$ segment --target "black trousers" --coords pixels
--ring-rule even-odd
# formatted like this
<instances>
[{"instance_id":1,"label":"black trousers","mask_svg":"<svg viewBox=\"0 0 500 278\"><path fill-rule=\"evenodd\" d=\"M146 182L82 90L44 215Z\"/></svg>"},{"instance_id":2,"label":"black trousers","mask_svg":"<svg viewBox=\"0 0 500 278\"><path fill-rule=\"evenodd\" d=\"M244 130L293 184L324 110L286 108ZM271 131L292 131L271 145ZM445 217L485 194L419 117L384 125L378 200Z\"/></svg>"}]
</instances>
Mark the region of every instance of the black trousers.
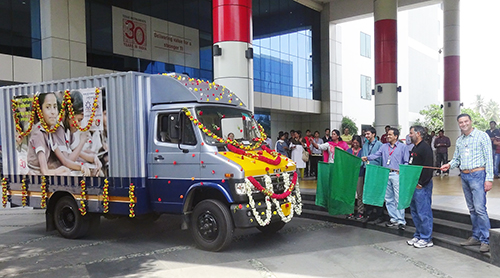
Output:
<instances>
[{"instance_id":1,"label":"black trousers","mask_svg":"<svg viewBox=\"0 0 500 278\"><path fill-rule=\"evenodd\" d=\"M323 157L322 155L317 156L315 155L310 155L310 161L309 159L310 165L310 175L316 177L317 177L318 163L320 161L322 161Z\"/></svg>"},{"instance_id":2,"label":"black trousers","mask_svg":"<svg viewBox=\"0 0 500 278\"><path fill-rule=\"evenodd\" d=\"M436 153L436 167L440 167L448 162L448 154L446 153ZM437 170L438 175L440 173L442 172L439 170ZM444 172L447 173L449 173L449 170L448 170Z\"/></svg>"}]
</instances>

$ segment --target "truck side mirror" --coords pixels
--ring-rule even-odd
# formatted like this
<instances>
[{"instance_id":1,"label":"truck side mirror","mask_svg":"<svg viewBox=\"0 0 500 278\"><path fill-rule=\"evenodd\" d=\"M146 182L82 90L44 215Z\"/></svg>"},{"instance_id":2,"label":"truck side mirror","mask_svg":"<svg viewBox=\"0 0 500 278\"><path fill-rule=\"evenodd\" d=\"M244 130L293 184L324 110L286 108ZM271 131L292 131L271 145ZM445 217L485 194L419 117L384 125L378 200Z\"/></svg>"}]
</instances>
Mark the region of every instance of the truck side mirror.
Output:
<instances>
[{"instance_id":1,"label":"truck side mirror","mask_svg":"<svg viewBox=\"0 0 500 278\"><path fill-rule=\"evenodd\" d=\"M169 121L168 125L170 138L172 141L178 141L180 136L179 135L180 131L179 120L179 115L174 114L170 114L169 117L168 121Z\"/></svg>"}]
</instances>

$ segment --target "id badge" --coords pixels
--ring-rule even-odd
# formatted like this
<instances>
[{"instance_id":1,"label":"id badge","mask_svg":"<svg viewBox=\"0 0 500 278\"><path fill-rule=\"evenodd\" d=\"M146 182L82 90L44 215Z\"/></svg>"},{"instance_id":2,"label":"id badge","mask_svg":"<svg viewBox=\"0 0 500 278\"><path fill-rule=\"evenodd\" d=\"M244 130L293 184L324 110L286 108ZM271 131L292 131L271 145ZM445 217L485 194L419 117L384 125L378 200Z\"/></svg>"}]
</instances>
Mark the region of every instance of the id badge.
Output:
<instances>
[{"instance_id":1,"label":"id badge","mask_svg":"<svg viewBox=\"0 0 500 278\"><path fill-rule=\"evenodd\" d=\"M409 164L412 164L413 158L414 157L410 157Z\"/></svg>"},{"instance_id":2,"label":"id badge","mask_svg":"<svg viewBox=\"0 0 500 278\"><path fill-rule=\"evenodd\" d=\"M387 161L387 165L389 165L391 160L390 157Z\"/></svg>"}]
</instances>

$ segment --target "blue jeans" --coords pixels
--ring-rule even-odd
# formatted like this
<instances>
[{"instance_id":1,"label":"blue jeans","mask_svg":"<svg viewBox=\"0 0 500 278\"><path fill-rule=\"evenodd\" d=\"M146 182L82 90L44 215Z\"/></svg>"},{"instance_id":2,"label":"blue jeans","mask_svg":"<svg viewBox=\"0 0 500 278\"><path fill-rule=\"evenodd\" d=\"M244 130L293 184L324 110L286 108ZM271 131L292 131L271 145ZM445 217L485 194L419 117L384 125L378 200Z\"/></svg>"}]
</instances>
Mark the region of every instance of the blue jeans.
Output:
<instances>
[{"instance_id":1,"label":"blue jeans","mask_svg":"<svg viewBox=\"0 0 500 278\"><path fill-rule=\"evenodd\" d=\"M463 191L470 214L472 225L472 236L482 242L489 244L489 236L490 222L486 208L486 194L484 187L486 173L484 170L467 174L463 173L461 175Z\"/></svg>"},{"instance_id":2,"label":"blue jeans","mask_svg":"<svg viewBox=\"0 0 500 278\"><path fill-rule=\"evenodd\" d=\"M498 177L499 173L500 158L500 154L494 153L494 176L497 177Z\"/></svg>"},{"instance_id":3,"label":"blue jeans","mask_svg":"<svg viewBox=\"0 0 500 278\"><path fill-rule=\"evenodd\" d=\"M416 228L416 232L414 233L414 237L422 240L429 241L432 239L433 223L433 215L431 206L432 202L432 196L433 182L431 178L430 182L420 189L415 189L410 206L413 221Z\"/></svg>"},{"instance_id":4,"label":"blue jeans","mask_svg":"<svg viewBox=\"0 0 500 278\"><path fill-rule=\"evenodd\" d=\"M399 174L395 172L390 172L389 177L388 183L385 196L386 205L391 222L406 225L405 216L405 209L397 210L399 198Z\"/></svg>"}]
</instances>

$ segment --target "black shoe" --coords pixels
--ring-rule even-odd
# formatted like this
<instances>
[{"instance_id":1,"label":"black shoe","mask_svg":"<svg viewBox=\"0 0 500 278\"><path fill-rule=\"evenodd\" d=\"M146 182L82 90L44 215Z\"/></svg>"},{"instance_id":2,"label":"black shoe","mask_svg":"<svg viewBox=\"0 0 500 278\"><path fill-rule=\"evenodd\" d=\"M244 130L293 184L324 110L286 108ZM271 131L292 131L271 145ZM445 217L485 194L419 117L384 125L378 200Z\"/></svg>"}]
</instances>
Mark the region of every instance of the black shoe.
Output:
<instances>
[{"instance_id":1,"label":"black shoe","mask_svg":"<svg viewBox=\"0 0 500 278\"><path fill-rule=\"evenodd\" d=\"M388 222L384 225L387 227L393 227L398 225L398 223L392 222Z\"/></svg>"},{"instance_id":2,"label":"black shoe","mask_svg":"<svg viewBox=\"0 0 500 278\"><path fill-rule=\"evenodd\" d=\"M399 230L403 230L404 232L405 228L405 225L403 224L398 224L398 228Z\"/></svg>"},{"instance_id":3,"label":"black shoe","mask_svg":"<svg viewBox=\"0 0 500 278\"><path fill-rule=\"evenodd\" d=\"M346 219L351 219L351 220L355 218L354 215L355 214L348 214L350 215L346 215Z\"/></svg>"}]
</instances>

